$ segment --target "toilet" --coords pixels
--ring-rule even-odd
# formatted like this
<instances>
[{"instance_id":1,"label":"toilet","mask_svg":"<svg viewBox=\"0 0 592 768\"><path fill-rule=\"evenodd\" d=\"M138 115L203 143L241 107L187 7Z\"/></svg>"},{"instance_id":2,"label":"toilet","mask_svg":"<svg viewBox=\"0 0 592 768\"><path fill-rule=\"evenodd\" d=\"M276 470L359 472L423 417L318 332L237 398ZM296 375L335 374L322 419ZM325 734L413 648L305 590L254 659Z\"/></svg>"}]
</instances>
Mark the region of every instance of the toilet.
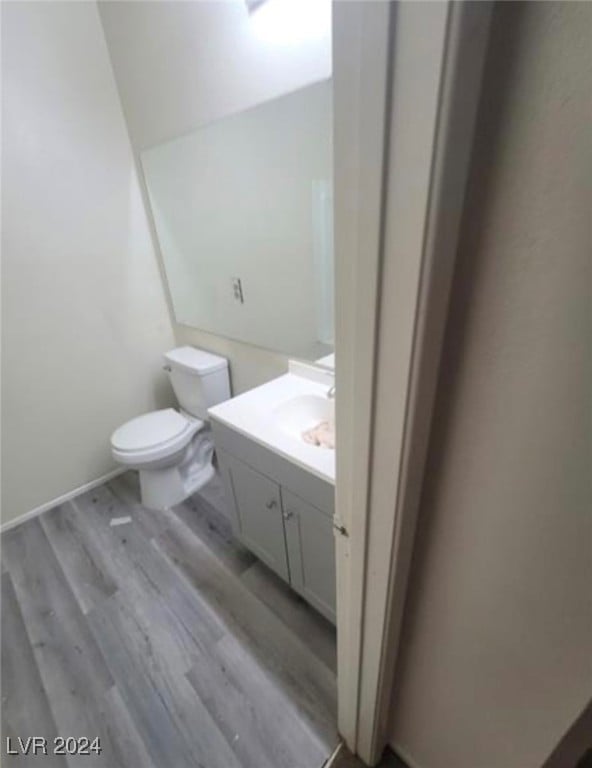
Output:
<instances>
[{"instance_id":1,"label":"toilet","mask_svg":"<svg viewBox=\"0 0 592 768\"><path fill-rule=\"evenodd\" d=\"M230 389L227 359L189 346L172 349L164 355L165 362L164 369L168 372L180 409L168 408L147 413L127 422L113 432L111 439L112 454L116 462L139 471L142 503L146 507L153 510L163 510L178 504L204 486L214 475L212 434L206 423L208 408L230 398Z\"/></svg>"}]
</instances>

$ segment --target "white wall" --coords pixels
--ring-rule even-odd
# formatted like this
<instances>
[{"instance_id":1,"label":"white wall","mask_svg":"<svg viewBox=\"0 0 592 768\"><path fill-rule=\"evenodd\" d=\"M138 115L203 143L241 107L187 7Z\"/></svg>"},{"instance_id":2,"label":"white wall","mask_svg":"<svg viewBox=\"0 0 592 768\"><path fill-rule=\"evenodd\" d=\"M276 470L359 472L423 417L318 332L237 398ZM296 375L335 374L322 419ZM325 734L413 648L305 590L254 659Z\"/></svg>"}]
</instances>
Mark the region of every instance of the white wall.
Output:
<instances>
[{"instance_id":1,"label":"white wall","mask_svg":"<svg viewBox=\"0 0 592 768\"><path fill-rule=\"evenodd\" d=\"M263 41L254 34L243 0L184 2L131 2L121 0L117 2L99 2L99 9L133 145L138 156L141 150L186 133L198 126L241 111L262 102L332 76L330 35L288 47ZM168 297L177 343L188 343L229 357L234 393L239 393L286 371L288 358L284 355L176 323Z\"/></svg>"},{"instance_id":2,"label":"white wall","mask_svg":"<svg viewBox=\"0 0 592 768\"><path fill-rule=\"evenodd\" d=\"M161 370L160 354L175 344L134 166L134 160L95 3L2 3L2 107L3 111L2 162L2 423L3 517L4 522L91 481L113 469L108 442L111 431L128 418L168 402L171 394Z\"/></svg>"},{"instance_id":3,"label":"white wall","mask_svg":"<svg viewBox=\"0 0 592 768\"><path fill-rule=\"evenodd\" d=\"M99 2L99 8L132 140L138 150L158 144L206 124L331 76L331 51L329 34L288 46L260 39L254 32L244 0L201 0L194 2L171 0L139 3L132 0L121 0L117 2Z\"/></svg>"},{"instance_id":4,"label":"white wall","mask_svg":"<svg viewBox=\"0 0 592 768\"><path fill-rule=\"evenodd\" d=\"M592 558L590 394L592 388L590 294L590 180L592 151L589 127L591 64L589 49L592 8L588 3L496 3L484 86L436 407L393 705L391 742L417 768L538 768L587 703L592 690Z\"/></svg>"}]
</instances>

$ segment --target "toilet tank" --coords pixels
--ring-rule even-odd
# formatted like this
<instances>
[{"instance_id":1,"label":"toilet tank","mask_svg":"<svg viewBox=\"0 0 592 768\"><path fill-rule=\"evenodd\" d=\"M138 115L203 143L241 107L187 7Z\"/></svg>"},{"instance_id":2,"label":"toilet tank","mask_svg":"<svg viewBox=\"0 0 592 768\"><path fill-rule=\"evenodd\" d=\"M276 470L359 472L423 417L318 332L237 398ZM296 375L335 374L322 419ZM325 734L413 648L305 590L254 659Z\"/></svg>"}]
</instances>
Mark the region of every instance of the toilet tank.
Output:
<instances>
[{"instance_id":1,"label":"toilet tank","mask_svg":"<svg viewBox=\"0 0 592 768\"><path fill-rule=\"evenodd\" d=\"M230 388L228 368L228 362L225 358L188 346L173 349L165 354L165 368L168 372L175 395L182 410L199 419L207 419L207 409L230 398Z\"/></svg>"}]
</instances>

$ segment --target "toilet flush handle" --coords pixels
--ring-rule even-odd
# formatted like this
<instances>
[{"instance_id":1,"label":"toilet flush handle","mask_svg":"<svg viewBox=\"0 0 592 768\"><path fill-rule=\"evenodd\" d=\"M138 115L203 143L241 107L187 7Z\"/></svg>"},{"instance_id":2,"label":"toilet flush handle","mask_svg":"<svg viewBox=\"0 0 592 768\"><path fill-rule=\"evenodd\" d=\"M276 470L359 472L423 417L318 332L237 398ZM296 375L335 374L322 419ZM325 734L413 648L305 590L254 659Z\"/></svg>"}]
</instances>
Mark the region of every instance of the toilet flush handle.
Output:
<instances>
[{"instance_id":1,"label":"toilet flush handle","mask_svg":"<svg viewBox=\"0 0 592 768\"><path fill-rule=\"evenodd\" d=\"M163 366L163 370L167 372L168 373L170 373L172 370L171 366L167 364L166 364L164 365Z\"/></svg>"}]
</instances>

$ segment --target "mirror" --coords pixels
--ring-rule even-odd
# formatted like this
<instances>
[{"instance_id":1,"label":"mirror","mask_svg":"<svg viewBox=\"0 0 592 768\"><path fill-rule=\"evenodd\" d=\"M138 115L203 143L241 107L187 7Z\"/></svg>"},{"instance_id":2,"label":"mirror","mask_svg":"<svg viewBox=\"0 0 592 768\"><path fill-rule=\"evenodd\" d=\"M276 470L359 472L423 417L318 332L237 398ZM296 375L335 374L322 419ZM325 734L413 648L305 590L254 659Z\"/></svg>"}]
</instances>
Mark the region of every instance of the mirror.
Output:
<instances>
[{"instance_id":1,"label":"mirror","mask_svg":"<svg viewBox=\"0 0 592 768\"><path fill-rule=\"evenodd\" d=\"M333 352L333 331L332 81L328 79L267 102L241 113L201 127L186 135L144 151L141 158L176 319L179 323L311 361Z\"/></svg>"}]
</instances>

